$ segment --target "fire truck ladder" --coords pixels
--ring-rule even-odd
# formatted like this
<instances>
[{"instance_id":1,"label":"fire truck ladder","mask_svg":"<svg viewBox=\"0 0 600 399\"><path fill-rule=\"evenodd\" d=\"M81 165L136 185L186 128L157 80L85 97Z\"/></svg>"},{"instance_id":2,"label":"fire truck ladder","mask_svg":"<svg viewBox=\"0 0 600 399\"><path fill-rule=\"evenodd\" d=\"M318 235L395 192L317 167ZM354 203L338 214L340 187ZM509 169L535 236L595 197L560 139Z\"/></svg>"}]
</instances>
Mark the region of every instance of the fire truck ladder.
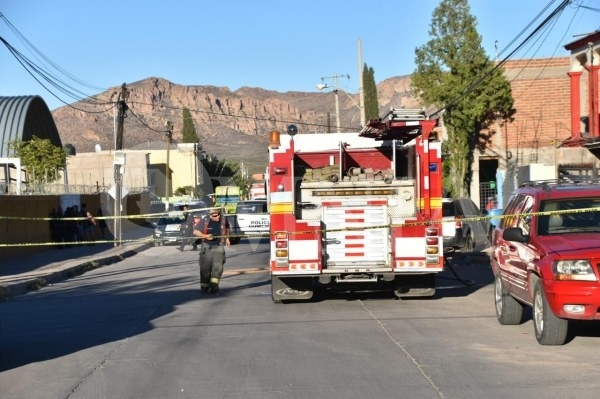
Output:
<instances>
[{"instance_id":1,"label":"fire truck ladder","mask_svg":"<svg viewBox=\"0 0 600 399\"><path fill-rule=\"evenodd\" d=\"M392 121L411 120L423 120L427 119L424 109L418 109L396 108L391 108L389 112L382 118L382 121L388 120Z\"/></svg>"}]
</instances>

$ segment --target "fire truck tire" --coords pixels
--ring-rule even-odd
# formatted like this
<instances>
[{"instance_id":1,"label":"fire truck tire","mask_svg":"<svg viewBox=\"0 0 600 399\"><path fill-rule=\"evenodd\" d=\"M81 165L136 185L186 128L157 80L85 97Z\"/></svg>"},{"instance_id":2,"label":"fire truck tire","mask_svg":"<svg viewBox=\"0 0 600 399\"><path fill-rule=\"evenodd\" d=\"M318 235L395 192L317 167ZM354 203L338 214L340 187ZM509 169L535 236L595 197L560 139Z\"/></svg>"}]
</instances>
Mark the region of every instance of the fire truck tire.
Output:
<instances>
[{"instance_id":1,"label":"fire truck tire","mask_svg":"<svg viewBox=\"0 0 600 399\"><path fill-rule=\"evenodd\" d=\"M284 280L276 276L272 276L271 291L272 289L272 299L274 303L281 303L289 301L306 300L310 300L313 296L312 279L308 278L287 278Z\"/></svg>"},{"instance_id":2,"label":"fire truck tire","mask_svg":"<svg viewBox=\"0 0 600 399\"><path fill-rule=\"evenodd\" d=\"M436 275L432 273L428 274L411 276L397 276L395 277L393 293L397 298L414 297L431 297L435 295L435 287Z\"/></svg>"}]
</instances>

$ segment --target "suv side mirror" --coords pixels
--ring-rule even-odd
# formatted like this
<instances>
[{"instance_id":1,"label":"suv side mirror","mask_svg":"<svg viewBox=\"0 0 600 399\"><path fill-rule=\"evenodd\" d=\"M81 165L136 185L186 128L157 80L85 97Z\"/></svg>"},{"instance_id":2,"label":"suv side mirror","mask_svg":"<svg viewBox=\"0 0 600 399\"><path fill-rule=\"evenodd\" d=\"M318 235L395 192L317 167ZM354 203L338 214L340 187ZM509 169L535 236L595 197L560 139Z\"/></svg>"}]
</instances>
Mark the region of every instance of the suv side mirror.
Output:
<instances>
[{"instance_id":1,"label":"suv side mirror","mask_svg":"<svg viewBox=\"0 0 600 399\"><path fill-rule=\"evenodd\" d=\"M514 228L508 228L504 230L503 235L503 239L506 241L513 241L517 242L526 243L529 241L530 236L528 235L523 234L523 230L521 228L517 227L512 227Z\"/></svg>"}]
</instances>

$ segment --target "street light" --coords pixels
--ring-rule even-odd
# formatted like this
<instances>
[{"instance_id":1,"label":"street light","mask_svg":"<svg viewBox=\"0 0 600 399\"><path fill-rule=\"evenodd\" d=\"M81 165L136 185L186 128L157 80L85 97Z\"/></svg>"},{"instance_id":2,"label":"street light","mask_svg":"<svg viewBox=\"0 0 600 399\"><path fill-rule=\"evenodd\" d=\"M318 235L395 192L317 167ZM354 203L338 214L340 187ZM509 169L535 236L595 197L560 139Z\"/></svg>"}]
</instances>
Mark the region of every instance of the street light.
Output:
<instances>
[{"instance_id":1,"label":"street light","mask_svg":"<svg viewBox=\"0 0 600 399\"><path fill-rule=\"evenodd\" d=\"M322 77L321 79L323 83L325 79L333 79L334 81L333 92L335 96L336 118L336 124L337 132L339 133L341 132L340 115L339 103L339 99L338 92L339 94L338 83L338 77L345 77L349 79L351 77L347 74L342 74L340 75L336 74L328 77ZM323 89L331 88L326 82L321 84L317 84L316 88L320 91L325 90Z\"/></svg>"}]
</instances>

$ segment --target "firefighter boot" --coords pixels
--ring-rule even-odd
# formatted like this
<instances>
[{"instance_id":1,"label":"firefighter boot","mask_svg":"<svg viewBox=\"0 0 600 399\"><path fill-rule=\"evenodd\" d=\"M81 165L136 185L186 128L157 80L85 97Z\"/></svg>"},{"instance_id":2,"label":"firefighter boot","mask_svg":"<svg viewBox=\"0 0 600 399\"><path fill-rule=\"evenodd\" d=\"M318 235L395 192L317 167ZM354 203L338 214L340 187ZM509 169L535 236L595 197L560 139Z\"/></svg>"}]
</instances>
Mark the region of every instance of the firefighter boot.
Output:
<instances>
[{"instance_id":1,"label":"firefighter boot","mask_svg":"<svg viewBox=\"0 0 600 399\"><path fill-rule=\"evenodd\" d=\"M201 294L208 294L210 291L210 285L208 284L201 283Z\"/></svg>"},{"instance_id":2,"label":"firefighter boot","mask_svg":"<svg viewBox=\"0 0 600 399\"><path fill-rule=\"evenodd\" d=\"M214 295L218 293L219 291L218 279L217 281L213 281L216 279L211 279L210 286L210 293Z\"/></svg>"}]
</instances>

